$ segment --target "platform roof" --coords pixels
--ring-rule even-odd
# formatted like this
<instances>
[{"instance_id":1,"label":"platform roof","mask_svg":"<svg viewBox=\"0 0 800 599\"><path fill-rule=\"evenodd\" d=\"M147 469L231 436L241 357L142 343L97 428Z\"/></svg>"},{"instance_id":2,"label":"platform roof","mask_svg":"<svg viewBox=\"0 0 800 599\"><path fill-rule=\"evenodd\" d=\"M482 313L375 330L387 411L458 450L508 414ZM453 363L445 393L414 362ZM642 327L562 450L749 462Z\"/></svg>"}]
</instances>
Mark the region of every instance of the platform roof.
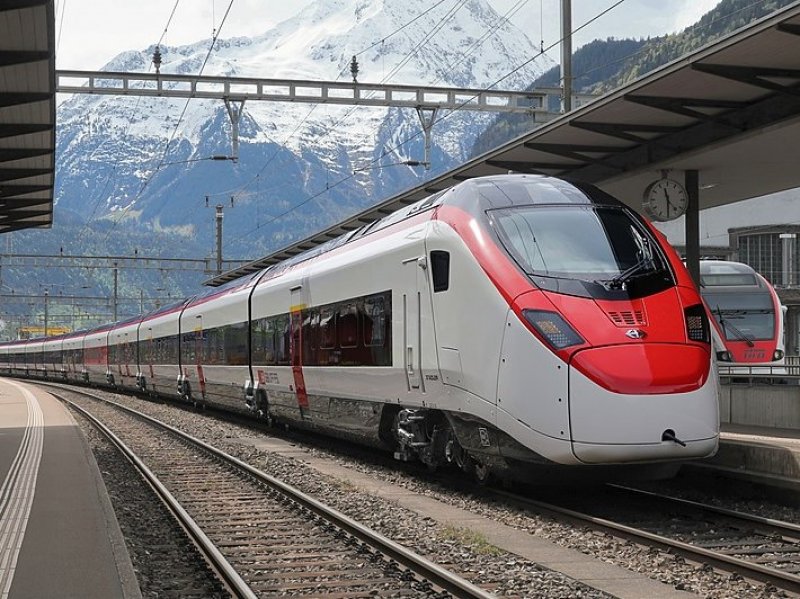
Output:
<instances>
[{"instance_id":1,"label":"platform roof","mask_svg":"<svg viewBox=\"0 0 800 599\"><path fill-rule=\"evenodd\" d=\"M800 186L800 1L734 33L670 63L625 86L580 107L453 170L399 194L343 222L259 260L209 280L206 284L215 286L286 259L468 178L508 172L539 173L573 178L596 184L638 210L645 188L667 170L677 179L684 170L699 171L701 210Z\"/></svg>"},{"instance_id":2,"label":"platform roof","mask_svg":"<svg viewBox=\"0 0 800 599\"><path fill-rule=\"evenodd\" d=\"M48 228L52 225L55 160L55 31L54 0L1 0L0 5L0 233L34 227Z\"/></svg>"}]
</instances>

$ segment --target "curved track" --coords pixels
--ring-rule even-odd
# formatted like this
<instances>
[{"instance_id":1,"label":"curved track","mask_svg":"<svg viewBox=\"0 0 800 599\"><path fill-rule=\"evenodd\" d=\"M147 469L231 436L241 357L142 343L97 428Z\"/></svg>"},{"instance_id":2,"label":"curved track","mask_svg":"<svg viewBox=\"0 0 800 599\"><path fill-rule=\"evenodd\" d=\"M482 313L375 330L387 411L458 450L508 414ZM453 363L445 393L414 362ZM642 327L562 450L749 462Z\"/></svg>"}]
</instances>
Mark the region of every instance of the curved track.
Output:
<instances>
[{"instance_id":1,"label":"curved track","mask_svg":"<svg viewBox=\"0 0 800 599\"><path fill-rule=\"evenodd\" d=\"M431 597L488 598L492 595L292 487L198 440L142 414L85 392L69 389L73 393L93 399L93 421L109 422L117 433L110 436L139 468L160 496L173 504L171 508L212 566L236 597L269 597L288 593L305 596L362 597L404 597L416 596ZM86 412L70 400L53 392L57 397Z\"/></svg>"}]
</instances>

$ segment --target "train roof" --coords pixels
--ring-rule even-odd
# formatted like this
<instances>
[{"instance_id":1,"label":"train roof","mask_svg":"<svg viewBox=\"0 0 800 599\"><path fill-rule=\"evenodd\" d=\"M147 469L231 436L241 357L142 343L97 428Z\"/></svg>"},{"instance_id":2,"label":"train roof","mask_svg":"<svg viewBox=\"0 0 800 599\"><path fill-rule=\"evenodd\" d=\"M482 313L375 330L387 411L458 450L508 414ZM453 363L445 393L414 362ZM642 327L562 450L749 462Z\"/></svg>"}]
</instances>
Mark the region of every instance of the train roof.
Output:
<instances>
[{"instance_id":1,"label":"train roof","mask_svg":"<svg viewBox=\"0 0 800 599\"><path fill-rule=\"evenodd\" d=\"M479 198L485 207L496 208L520 205L577 205L606 205L624 207L623 203L592 185L544 175L514 174L479 177L471 179L422 199L390 214L270 266L256 273L247 275L245 279L236 279L210 291L209 296L234 284L245 285L251 280L266 274L271 278L296 265L331 251L351 242L362 238L448 202L451 197L458 201L458 195L471 192Z\"/></svg>"},{"instance_id":2,"label":"train roof","mask_svg":"<svg viewBox=\"0 0 800 599\"><path fill-rule=\"evenodd\" d=\"M719 260L700 260L700 273L754 273L755 271L752 267L746 264L738 262Z\"/></svg>"},{"instance_id":3,"label":"train roof","mask_svg":"<svg viewBox=\"0 0 800 599\"><path fill-rule=\"evenodd\" d=\"M746 291L754 291L768 288L767 281L756 272L751 266L739 262L716 260L705 260L700 262L700 280L702 293L719 292L725 292L740 293Z\"/></svg>"}]
</instances>

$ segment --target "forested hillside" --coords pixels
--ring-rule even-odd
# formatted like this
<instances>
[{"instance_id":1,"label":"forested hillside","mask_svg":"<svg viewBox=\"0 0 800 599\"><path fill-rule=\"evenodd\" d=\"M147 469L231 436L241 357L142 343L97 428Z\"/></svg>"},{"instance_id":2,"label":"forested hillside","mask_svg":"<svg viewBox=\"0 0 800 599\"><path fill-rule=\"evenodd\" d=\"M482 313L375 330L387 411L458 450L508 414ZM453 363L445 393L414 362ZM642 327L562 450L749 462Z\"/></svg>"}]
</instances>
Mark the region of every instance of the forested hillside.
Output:
<instances>
[{"instance_id":1,"label":"forested hillside","mask_svg":"<svg viewBox=\"0 0 800 599\"><path fill-rule=\"evenodd\" d=\"M617 39L596 40L579 48L573 55L574 92L602 94L626 84L673 60L685 55L789 4L795 0L722 0L717 6L706 14L695 24L678 33L643 40ZM528 118L515 115L509 116L501 115L477 138L470 156L475 157L531 130L533 126ZM537 79L528 89L559 85L560 67L554 67Z\"/></svg>"}]
</instances>

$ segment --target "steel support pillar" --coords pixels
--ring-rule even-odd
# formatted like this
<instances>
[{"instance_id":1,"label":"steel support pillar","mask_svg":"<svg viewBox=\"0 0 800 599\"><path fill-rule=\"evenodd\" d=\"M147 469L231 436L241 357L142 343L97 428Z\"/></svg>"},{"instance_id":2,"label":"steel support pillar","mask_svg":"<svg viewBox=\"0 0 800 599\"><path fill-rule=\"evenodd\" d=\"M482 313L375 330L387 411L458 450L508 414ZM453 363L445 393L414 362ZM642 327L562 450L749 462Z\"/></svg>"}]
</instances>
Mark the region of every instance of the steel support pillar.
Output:
<instances>
[{"instance_id":1,"label":"steel support pillar","mask_svg":"<svg viewBox=\"0 0 800 599\"><path fill-rule=\"evenodd\" d=\"M561 0L561 64L560 73L561 77L562 99L561 107L563 113L571 112L572 107L572 19L571 0Z\"/></svg>"},{"instance_id":2,"label":"steel support pillar","mask_svg":"<svg viewBox=\"0 0 800 599\"><path fill-rule=\"evenodd\" d=\"M215 217L216 221L216 271L218 275L222 274L223 266L222 242L223 226L223 208L222 204L217 204Z\"/></svg>"},{"instance_id":3,"label":"steel support pillar","mask_svg":"<svg viewBox=\"0 0 800 599\"><path fill-rule=\"evenodd\" d=\"M685 170L685 187L688 199L685 223L686 265L689 272L695 283L699 288L700 280L700 255L699 232L699 172L696 170Z\"/></svg>"},{"instance_id":4,"label":"steel support pillar","mask_svg":"<svg viewBox=\"0 0 800 599\"><path fill-rule=\"evenodd\" d=\"M232 125L232 131L231 135L232 139L232 151L231 160L237 161L239 156L239 123L243 108L246 99L236 100L227 97L223 99Z\"/></svg>"},{"instance_id":5,"label":"steel support pillar","mask_svg":"<svg viewBox=\"0 0 800 599\"><path fill-rule=\"evenodd\" d=\"M431 134L436 115L438 109L435 107L429 107L417 106L416 110L422 126L424 134L424 159L422 163L426 170L430 170L431 160L430 156L431 142Z\"/></svg>"}]
</instances>

